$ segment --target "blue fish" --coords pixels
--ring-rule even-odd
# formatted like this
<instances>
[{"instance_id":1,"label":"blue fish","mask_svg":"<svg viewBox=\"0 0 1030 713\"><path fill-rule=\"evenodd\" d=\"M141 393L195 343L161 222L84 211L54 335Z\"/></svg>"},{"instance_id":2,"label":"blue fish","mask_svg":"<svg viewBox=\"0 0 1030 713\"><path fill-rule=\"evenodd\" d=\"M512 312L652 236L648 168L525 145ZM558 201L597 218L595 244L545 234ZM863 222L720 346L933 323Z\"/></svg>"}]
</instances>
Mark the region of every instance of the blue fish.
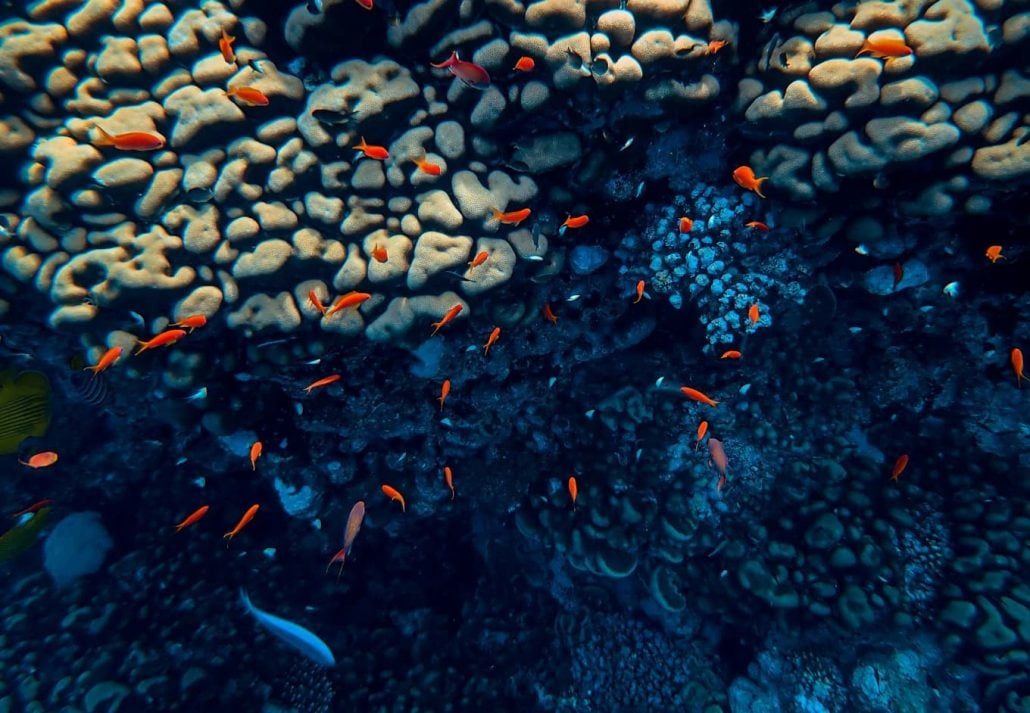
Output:
<instances>
[{"instance_id":1,"label":"blue fish","mask_svg":"<svg viewBox=\"0 0 1030 713\"><path fill-rule=\"evenodd\" d=\"M317 664L329 667L335 666L335 659L327 644L309 630L299 625L263 611L253 606L245 590L241 587L240 592L241 601L247 610L267 631Z\"/></svg>"}]
</instances>

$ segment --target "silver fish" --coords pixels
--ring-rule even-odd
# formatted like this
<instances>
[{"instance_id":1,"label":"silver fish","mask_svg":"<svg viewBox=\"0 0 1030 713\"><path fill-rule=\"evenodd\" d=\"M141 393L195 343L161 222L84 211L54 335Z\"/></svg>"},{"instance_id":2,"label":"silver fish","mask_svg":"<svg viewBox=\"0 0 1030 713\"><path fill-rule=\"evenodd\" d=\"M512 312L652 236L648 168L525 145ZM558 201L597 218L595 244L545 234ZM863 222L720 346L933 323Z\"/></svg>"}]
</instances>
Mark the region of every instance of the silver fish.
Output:
<instances>
[{"instance_id":1,"label":"silver fish","mask_svg":"<svg viewBox=\"0 0 1030 713\"><path fill-rule=\"evenodd\" d=\"M585 412L585 416L589 419L593 418L596 412L596 409L592 409Z\"/></svg>"},{"instance_id":2,"label":"silver fish","mask_svg":"<svg viewBox=\"0 0 1030 713\"><path fill-rule=\"evenodd\" d=\"M646 188L646 181L641 181L638 185L635 192L635 198L640 198Z\"/></svg>"},{"instance_id":3,"label":"silver fish","mask_svg":"<svg viewBox=\"0 0 1030 713\"><path fill-rule=\"evenodd\" d=\"M186 401L196 401L201 400L206 398L208 392L206 386L198 388L199 389L185 398Z\"/></svg>"},{"instance_id":4,"label":"silver fish","mask_svg":"<svg viewBox=\"0 0 1030 713\"><path fill-rule=\"evenodd\" d=\"M578 293L574 293L576 294L569 295L566 299L567 302L574 302L580 299L581 299L582 295Z\"/></svg>"},{"instance_id":5,"label":"silver fish","mask_svg":"<svg viewBox=\"0 0 1030 713\"><path fill-rule=\"evenodd\" d=\"M246 591L241 588L240 595L241 601L247 612L267 631L310 660L320 665L330 667L335 666L335 659L331 651L324 641L309 630L299 625L259 609L252 604Z\"/></svg>"},{"instance_id":6,"label":"silver fish","mask_svg":"<svg viewBox=\"0 0 1030 713\"><path fill-rule=\"evenodd\" d=\"M533 262L542 262L546 259L540 255L530 255L526 256L525 260Z\"/></svg>"}]
</instances>

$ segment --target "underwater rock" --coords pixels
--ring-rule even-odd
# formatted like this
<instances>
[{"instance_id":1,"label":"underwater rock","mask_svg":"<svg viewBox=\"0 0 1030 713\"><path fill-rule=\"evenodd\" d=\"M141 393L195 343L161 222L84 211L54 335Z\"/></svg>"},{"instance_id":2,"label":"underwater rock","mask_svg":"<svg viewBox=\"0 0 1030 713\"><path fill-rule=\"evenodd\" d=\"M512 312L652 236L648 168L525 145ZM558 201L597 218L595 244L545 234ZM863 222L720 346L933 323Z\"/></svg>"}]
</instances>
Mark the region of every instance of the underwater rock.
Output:
<instances>
[{"instance_id":1,"label":"underwater rock","mask_svg":"<svg viewBox=\"0 0 1030 713\"><path fill-rule=\"evenodd\" d=\"M571 251L569 257L569 262L573 272L579 275L589 275L601 268L607 261L610 255L608 251L601 247L597 246L577 245Z\"/></svg>"},{"instance_id":2,"label":"underwater rock","mask_svg":"<svg viewBox=\"0 0 1030 713\"><path fill-rule=\"evenodd\" d=\"M47 538L44 544L44 567L58 587L64 587L84 576L97 572L102 565L113 543L97 512L89 511L70 514L61 520Z\"/></svg>"}]
</instances>

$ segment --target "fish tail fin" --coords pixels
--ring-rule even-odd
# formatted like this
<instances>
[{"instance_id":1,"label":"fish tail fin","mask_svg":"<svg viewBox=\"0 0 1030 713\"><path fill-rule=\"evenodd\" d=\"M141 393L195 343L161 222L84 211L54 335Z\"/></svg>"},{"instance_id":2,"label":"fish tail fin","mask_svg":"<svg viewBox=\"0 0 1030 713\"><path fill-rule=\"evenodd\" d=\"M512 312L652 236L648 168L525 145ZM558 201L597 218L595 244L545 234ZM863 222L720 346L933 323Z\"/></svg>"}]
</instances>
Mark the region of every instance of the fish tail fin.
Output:
<instances>
[{"instance_id":1,"label":"fish tail fin","mask_svg":"<svg viewBox=\"0 0 1030 713\"><path fill-rule=\"evenodd\" d=\"M254 609L248 594L244 588L240 586L239 593L241 602L246 609L250 612Z\"/></svg>"},{"instance_id":2,"label":"fish tail fin","mask_svg":"<svg viewBox=\"0 0 1030 713\"><path fill-rule=\"evenodd\" d=\"M93 124L93 128L97 131L97 137L92 140L93 145L98 146L110 146L114 145L114 139L112 135L97 124Z\"/></svg>"},{"instance_id":3,"label":"fish tail fin","mask_svg":"<svg viewBox=\"0 0 1030 713\"><path fill-rule=\"evenodd\" d=\"M137 338L136 340L137 344L140 348L136 353L135 351L135 356L138 356L149 348L148 342L141 340Z\"/></svg>"},{"instance_id":4,"label":"fish tail fin","mask_svg":"<svg viewBox=\"0 0 1030 713\"><path fill-rule=\"evenodd\" d=\"M369 148L363 136L361 136L359 143L354 146L355 150L363 151L364 149Z\"/></svg>"},{"instance_id":5,"label":"fish tail fin","mask_svg":"<svg viewBox=\"0 0 1030 713\"><path fill-rule=\"evenodd\" d=\"M497 208L492 209L492 214L490 219L493 220L501 221L503 217L503 213Z\"/></svg>"},{"instance_id":6,"label":"fish tail fin","mask_svg":"<svg viewBox=\"0 0 1030 713\"><path fill-rule=\"evenodd\" d=\"M764 199L766 196L762 192L762 184L770 179L767 177L760 177L756 179L755 193L760 197Z\"/></svg>"}]
</instances>

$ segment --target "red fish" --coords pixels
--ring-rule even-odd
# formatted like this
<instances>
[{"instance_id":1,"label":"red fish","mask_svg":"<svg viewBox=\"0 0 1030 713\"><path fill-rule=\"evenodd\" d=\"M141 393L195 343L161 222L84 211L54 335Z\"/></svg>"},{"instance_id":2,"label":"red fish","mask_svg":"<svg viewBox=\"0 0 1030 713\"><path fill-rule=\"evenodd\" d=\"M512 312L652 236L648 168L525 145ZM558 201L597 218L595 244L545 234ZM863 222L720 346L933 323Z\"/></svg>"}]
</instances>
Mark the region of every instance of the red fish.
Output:
<instances>
[{"instance_id":1,"label":"red fish","mask_svg":"<svg viewBox=\"0 0 1030 713\"><path fill-rule=\"evenodd\" d=\"M525 208L508 212L503 212L493 209L492 219L497 220L504 224L517 226L531 215L531 208Z\"/></svg>"},{"instance_id":2,"label":"red fish","mask_svg":"<svg viewBox=\"0 0 1030 713\"><path fill-rule=\"evenodd\" d=\"M444 470L445 481L447 485L451 492L451 500L454 500L456 495L455 490L453 483L453 474L451 468L445 465Z\"/></svg>"},{"instance_id":3,"label":"red fish","mask_svg":"<svg viewBox=\"0 0 1030 713\"><path fill-rule=\"evenodd\" d=\"M346 559L360 530L365 514L365 502L359 500L352 507L347 520L343 547L333 556L326 568L326 573L333 564L339 561L341 574L342 572Z\"/></svg>"},{"instance_id":4,"label":"red fish","mask_svg":"<svg viewBox=\"0 0 1030 713\"><path fill-rule=\"evenodd\" d=\"M578 484L575 476L569 476L567 483L568 489L573 505L574 512L576 509L576 503L578 495Z\"/></svg>"},{"instance_id":5,"label":"red fish","mask_svg":"<svg viewBox=\"0 0 1030 713\"><path fill-rule=\"evenodd\" d=\"M317 380L304 388L304 392L308 393L317 388L323 387L339 381L341 378L341 374L333 374Z\"/></svg>"},{"instance_id":6,"label":"red fish","mask_svg":"<svg viewBox=\"0 0 1030 713\"><path fill-rule=\"evenodd\" d=\"M33 513L44 507L51 505L53 500L49 499L43 499L11 515L12 518L17 518L29 513Z\"/></svg>"},{"instance_id":7,"label":"red fish","mask_svg":"<svg viewBox=\"0 0 1030 713\"><path fill-rule=\"evenodd\" d=\"M679 233L683 234L688 233L693 229L694 221L690 218L685 216L680 218L679 223Z\"/></svg>"},{"instance_id":8,"label":"red fish","mask_svg":"<svg viewBox=\"0 0 1030 713\"><path fill-rule=\"evenodd\" d=\"M760 311L759 306L756 302L749 307L748 313L748 317L750 322L750 326L753 327L759 322L760 318Z\"/></svg>"},{"instance_id":9,"label":"red fish","mask_svg":"<svg viewBox=\"0 0 1030 713\"><path fill-rule=\"evenodd\" d=\"M249 452L249 458L252 466L252 470L256 471L256 462L263 452L263 444L259 439L251 445Z\"/></svg>"},{"instance_id":10,"label":"red fish","mask_svg":"<svg viewBox=\"0 0 1030 713\"><path fill-rule=\"evenodd\" d=\"M745 228L746 227L757 229L763 232L767 232L770 228L765 223L760 221L754 220L755 221L750 221L745 224Z\"/></svg>"},{"instance_id":11,"label":"red fish","mask_svg":"<svg viewBox=\"0 0 1030 713\"><path fill-rule=\"evenodd\" d=\"M187 328L191 334L196 329L204 327L207 323L207 319L205 315L191 315L184 318L180 318L177 322L171 325L172 327L183 328Z\"/></svg>"},{"instance_id":12,"label":"red fish","mask_svg":"<svg viewBox=\"0 0 1030 713\"><path fill-rule=\"evenodd\" d=\"M766 198L761 191L762 184L769 179L766 177L756 177L753 169L749 166L744 165L737 168L733 171L732 176L735 182L741 187L754 192L761 198Z\"/></svg>"},{"instance_id":13,"label":"red fish","mask_svg":"<svg viewBox=\"0 0 1030 713\"><path fill-rule=\"evenodd\" d=\"M384 160L388 159L390 155L387 149L382 146L370 145L366 143L364 137L361 137L360 143L355 146L354 149L363 153L366 157L377 160Z\"/></svg>"},{"instance_id":14,"label":"red fish","mask_svg":"<svg viewBox=\"0 0 1030 713\"><path fill-rule=\"evenodd\" d=\"M228 547L233 538L251 521L259 509L259 504L254 504L246 511L237 524L232 530L224 535L223 538L227 540L226 546Z\"/></svg>"},{"instance_id":15,"label":"red fish","mask_svg":"<svg viewBox=\"0 0 1030 713\"><path fill-rule=\"evenodd\" d=\"M105 370L109 367L117 362L123 352L123 348L119 346L108 348L96 364L85 368L93 373L93 377Z\"/></svg>"},{"instance_id":16,"label":"red fish","mask_svg":"<svg viewBox=\"0 0 1030 713\"><path fill-rule=\"evenodd\" d=\"M556 326L558 318L553 311L549 304L550 303L545 303L542 309L542 313L545 318L551 323Z\"/></svg>"},{"instance_id":17,"label":"red fish","mask_svg":"<svg viewBox=\"0 0 1030 713\"><path fill-rule=\"evenodd\" d=\"M567 229L577 229L583 227L589 223L589 216L585 214L577 216L568 215L564 222L559 227L559 233L563 232Z\"/></svg>"},{"instance_id":18,"label":"red fish","mask_svg":"<svg viewBox=\"0 0 1030 713\"><path fill-rule=\"evenodd\" d=\"M227 34L223 27L218 44L221 54L226 63L231 64L236 64L236 57L232 47L235 37Z\"/></svg>"},{"instance_id":19,"label":"red fish","mask_svg":"<svg viewBox=\"0 0 1030 713\"><path fill-rule=\"evenodd\" d=\"M99 126L94 126L99 136L92 140L93 145L99 147L113 147L120 150L131 151L145 151L162 149L166 143L165 138L159 134L149 132L133 131L112 135Z\"/></svg>"},{"instance_id":20,"label":"red fish","mask_svg":"<svg viewBox=\"0 0 1030 713\"><path fill-rule=\"evenodd\" d=\"M1021 388L1021 381L1027 378L1024 375L1024 361L1021 349L1017 348L1013 348L1010 354L1010 358L1013 369L1017 378L1017 387Z\"/></svg>"},{"instance_id":21,"label":"red fish","mask_svg":"<svg viewBox=\"0 0 1030 713\"><path fill-rule=\"evenodd\" d=\"M175 531L178 533L183 529L197 522L209 511L209 505L204 505L196 510L175 527Z\"/></svg>"},{"instance_id":22,"label":"red fish","mask_svg":"<svg viewBox=\"0 0 1030 713\"><path fill-rule=\"evenodd\" d=\"M442 327L454 319L462 310L463 306L459 303L450 308L445 314L440 321L432 323L431 325L434 329L431 336L435 335Z\"/></svg>"},{"instance_id":23,"label":"red fish","mask_svg":"<svg viewBox=\"0 0 1030 713\"><path fill-rule=\"evenodd\" d=\"M695 447L695 451L697 451L702 440L707 432L709 424L706 420L702 420L699 425L697 431L697 439Z\"/></svg>"},{"instance_id":24,"label":"red fish","mask_svg":"<svg viewBox=\"0 0 1030 713\"><path fill-rule=\"evenodd\" d=\"M728 460L721 442L717 439L710 437L708 441L709 455L710 455L709 464L714 466L721 476L725 477L726 470L728 464Z\"/></svg>"},{"instance_id":25,"label":"red fish","mask_svg":"<svg viewBox=\"0 0 1030 713\"><path fill-rule=\"evenodd\" d=\"M735 350L726 350L720 357L720 359L740 359L742 356L742 352Z\"/></svg>"},{"instance_id":26,"label":"red fish","mask_svg":"<svg viewBox=\"0 0 1030 713\"><path fill-rule=\"evenodd\" d=\"M681 387L680 390L684 395L691 399L708 405L713 407L717 406L719 402L712 399L703 393L690 387Z\"/></svg>"},{"instance_id":27,"label":"red fish","mask_svg":"<svg viewBox=\"0 0 1030 713\"><path fill-rule=\"evenodd\" d=\"M374 0L355 0L358 5L365 10L370 11L374 8Z\"/></svg>"},{"instance_id":28,"label":"red fish","mask_svg":"<svg viewBox=\"0 0 1030 713\"><path fill-rule=\"evenodd\" d=\"M484 347L484 355L488 355L488 352L491 346L496 342L500 335L501 331L500 326L495 326L488 337L488 339Z\"/></svg>"},{"instance_id":29,"label":"red fish","mask_svg":"<svg viewBox=\"0 0 1030 713\"><path fill-rule=\"evenodd\" d=\"M59 457L56 452L48 451L38 453L31 456L27 461L19 460L18 462L22 465L35 469L50 467L57 462Z\"/></svg>"},{"instance_id":30,"label":"red fish","mask_svg":"<svg viewBox=\"0 0 1030 713\"><path fill-rule=\"evenodd\" d=\"M417 165L419 170L429 175L438 176L442 174L442 166L428 161L426 152L424 150L421 158L415 158L411 160Z\"/></svg>"},{"instance_id":31,"label":"red fish","mask_svg":"<svg viewBox=\"0 0 1030 713\"><path fill-rule=\"evenodd\" d=\"M377 242L373 247L371 254L376 261L380 263L384 263L388 262L388 253L385 247L380 246Z\"/></svg>"},{"instance_id":32,"label":"red fish","mask_svg":"<svg viewBox=\"0 0 1030 713\"><path fill-rule=\"evenodd\" d=\"M888 60L913 54L913 50L905 44L903 39L891 37L882 37L878 38L867 38L862 47L856 55L856 58L867 52L877 58L887 58Z\"/></svg>"},{"instance_id":33,"label":"red fish","mask_svg":"<svg viewBox=\"0 0 1030 713\"><path fill-rule=\"evenodd\" d=\"M444 404L450 392L451 388L451 382L449 379L445 379L441 387L441 393L437 400L439 401L440 405L440 411L443 412Z\"/></svg>"},{"instance_id":34,"label":"red fish","mask_svg":"<svg viewBox=\"0 0 1030 713\"><path fill-rule=\"evenodd\" d=\"M309 301L321 315L326 316L326 308L323 304L314 290L310 290L308 294Z\"/></svg>"},{"instance_id":35,"label":"red fish","mask_svg":"<svg viewBox=\"0 0 1030 713\"><path fill-rule=\"evenodd\" d=\"M341 310L349 308L356 308L366 301L371 298L371 294L352 291L338 298L331 308L326 312L325 317L329 318Z\"/></svg>"},{"instance_id":36,"label":"red fish","mask_svg":"<svg viewBox=\"0 0 1030 713\"><path fill-rule=\"evenodd\" d=\"M895 262L893 269L893 278L894 280L892 290L896 290L898 286L901 282L904 276L904 268L900 262Z\"/></svg>"},{"instance_id":37,"label":"red fish","mask_svg":"<svg viewBox=\"0 0 1030 713\"><path fill-rule=\"evenodd\" d=\"M243 86L229 89L226 93L228 97L237 99L240 102L249 106L268 106L270 102L269 98L262 92L256 88Z\"/></svg>"},{"instance_id":38,"label":"red fish","mask_svg":"<svg viewBox=\"0 0 1030 713\"><path fill-rule=\"evenodd\" d=\"M527 72L532 71L535 67L535 63L534 59L528 56L521 56L516 62L513 69L520 72Z\"/></svg>"},{"instance_id":39,"label":"red fish","mask_svg":"<svg viewBox=\"0 0 1030 713\"><path fill-rule=\"evenodd\" d=\"M383 484L381 487L382 492L391 499L400 503L402 507L402 512L406 512L406 504L403 495L395 488L387 484Z\"/></svg>"},{"instance_id":40,"label":"red fish","mask_svg":"<svg viewBox=\"0 0 1030 713\"><path fill-rule=\"evenodd\" d=\"M897 481L908 465L909 457L907 454L902 454L897 459L893 467L891 477L891 481Z\"/></svg>"},{"instance_id":41,"label":"red fish","mask_svg":"<svg viewBox=\"0 0 1030 713\"><path fill-rule=\"evenodd\" d=\"M430 64L435 68L446 69L466 85L476 89L484 89L490 85L491 79L486 69L476 63L461 60L455 49L447 60L438 64Z\"/></svg>"},{"instance_id":42,"label":"red fish","mask_svg":"<svg viewBox=\"0 0 1030 713\"><path fill-rule=\"evenodd\" d=\"M135 354L137 356L149 349L156 348L173 344L184 337L188 333L184 330L180 329L167 330L155 336L150 341L136 340L141 347Z\"/></svg>"},{"instance_id":43,"label":"red fish","mask_svg":"<svg viewBox=\"0 0 1030 713\"><path fill-rule=\"evenodd\" d=\"M467 263L470 268L474 268L484 263L488 258L490 254L486 251L480 251L472 260Z\"/></svg>"},{"instance_id":44,"label":"red fish","mask_svg":"<svg viewBox=\"0 0 1030 713\"><path fill-rule=\"evenodd\" d=\"M644 293L646 284L644 280L639 280L635 288L635 299L633 300L633 304L639 303L643 299L645 292Z\"/></svg>"},{"instance_id":45,"label":"red fish","mask_svg":"<svg viewBox=\"0 0 1030 713\"><path fill-rule=\"evenodd\" d=\"M996 263L1000 259L1007 259L1001 252L1003 248L999 245L992 245L987 248L985 255L992 263Z\"/></svg>"}]
</instances>

